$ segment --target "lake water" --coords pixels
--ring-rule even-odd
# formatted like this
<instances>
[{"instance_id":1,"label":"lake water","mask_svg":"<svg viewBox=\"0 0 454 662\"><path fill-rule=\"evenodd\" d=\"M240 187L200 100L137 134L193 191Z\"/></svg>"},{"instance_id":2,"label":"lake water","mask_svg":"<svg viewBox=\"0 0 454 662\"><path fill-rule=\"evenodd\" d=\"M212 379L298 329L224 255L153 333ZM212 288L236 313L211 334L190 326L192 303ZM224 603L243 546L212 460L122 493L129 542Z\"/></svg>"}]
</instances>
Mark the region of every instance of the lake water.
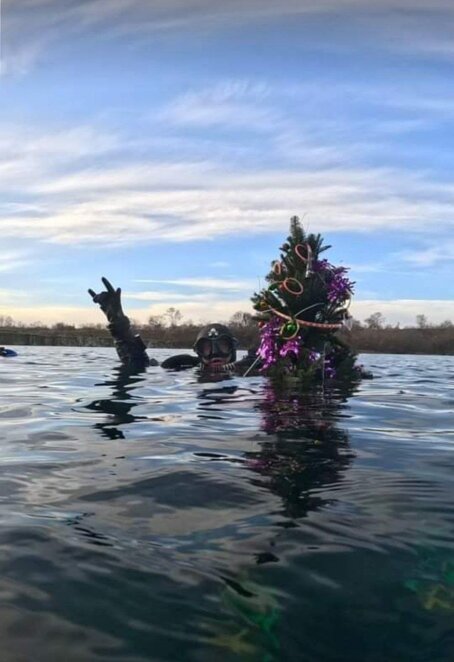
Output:
<instances>
[{"instance_id":1,"label":"lake water","mask_svg":"<svg viewBox=\"0 0 454 662\"><path fill-rule=\"evenodd\" d=\"M0 628L2 661L158 660L335 661L442 661L454 659L454 357L363 355L360 360L376 375L349 398L317 395L282 397L261 376L200 383L194 371L167 373L158 367L131 378L121 373L112 349L23 347L18 358L0 360ZM163 350L153 353L160 359L170 354Z\"/></svg>"}]
</instances>

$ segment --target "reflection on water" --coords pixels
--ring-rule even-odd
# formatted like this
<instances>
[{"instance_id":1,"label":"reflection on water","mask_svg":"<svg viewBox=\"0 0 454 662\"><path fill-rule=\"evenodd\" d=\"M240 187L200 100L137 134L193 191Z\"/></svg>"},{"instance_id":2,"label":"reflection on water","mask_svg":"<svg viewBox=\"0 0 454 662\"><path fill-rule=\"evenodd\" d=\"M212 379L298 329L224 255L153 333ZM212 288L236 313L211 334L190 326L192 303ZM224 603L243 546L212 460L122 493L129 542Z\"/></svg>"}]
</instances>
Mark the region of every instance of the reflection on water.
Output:
<instances>
[{"instance_id":1,"label":"reflection on water","mask_svg":"<svg viewBox=\"0 0 454 662\"><path fill-rule=\"evenodd\" d=\"M110 439L124 439L125 436L120 427L141 419L146 420L145 416L135 416L133 412L140 402L134 400L134 392L146 378L145 370L131 373L128 369L122 367L118 367L113 369L113 378L94 385L108 388L107 396L102 399L95 400L87 405L86 408L98 413L105 414L105 421L95 423L93 427L103 435Z\"/></svg>"},{"instance_id":2,"label":"reflection on water","mask_svg":"<svg viewBox=\"0 0 454 662\"><path fill-rule=\"evenodd\" d=\"M1 365L0 421L3 443L0 458L1 547L0 568L2 659L211 660L217 656L224 660L451 660L454 607L453 528L453 359L444 357L361 357L377 378L360 386L358 393L277 393L262 377L221 379L201 383L194 371L167 373L156 367L135 375L116 367L112 351L25 347L18 360Z\"/></svg>"},{"instance_id":3,"label":"reflection on water","mask_svg":"<svg viewBox=\"0 0 454 662\"><path fill-rule=\"evenodd\" d=\"M334 392L300 394L287 391L276 392L271 385L266 385L263 390L263 396L258 406L262 416L261 428L271 437L262 443L259 451L246 453L250 468L263 478L260 482L282 498L285 515L290 518L304 517L307 512L323 506L325 502L321 488L341 481L345 470L351 463L353 456L346 431L337 425L339 411L345 401L345 396Z\"/></svg>"}]
</instances>

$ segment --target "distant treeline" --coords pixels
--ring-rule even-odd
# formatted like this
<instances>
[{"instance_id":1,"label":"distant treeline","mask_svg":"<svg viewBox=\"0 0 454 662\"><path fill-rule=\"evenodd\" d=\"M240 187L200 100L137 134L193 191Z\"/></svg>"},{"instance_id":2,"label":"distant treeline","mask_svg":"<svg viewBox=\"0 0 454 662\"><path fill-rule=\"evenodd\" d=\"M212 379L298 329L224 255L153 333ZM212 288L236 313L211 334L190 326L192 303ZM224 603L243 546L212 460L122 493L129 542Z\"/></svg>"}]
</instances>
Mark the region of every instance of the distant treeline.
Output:
<instances>
[{"instance_id":1,"label":"distant treeline","mask_svg":"<svg viewBox=\"0 0 454 662\"><path fill-rule=\"evenodd\" d=\"M454 325L449 319L439 324L432 324L424 314L416 315L415 326L402 328L398 325L387 325L384 316L378 312L367 318L363 324L354 320L350 331L343 330L341 335L352 348L359 352L399 353L404 354L433 354L454 355Z\"/></svg>"},{"instance_id":2,"label":"distant treeline","mask_svg":"<svg viewBox=\"0 0 454 662\"><path fill-rule=\"evenodd\" d=\"M454 356L454 324L449 320L437 325L430 323L424 315L418 315L414 327L403 327L386 325L385 319L381 313L376 313L363 322L353 321L351 330L343 329L340 335L352 348L359 352L442 354ZM39 323L27 325L14 322L11 318L0 316L0 345L8 346L15 345L112 346L113 342L108 330L103 324L78 326L61 323L49 326ZM159 348L191 348L202 325L182 321L181 314L173 309L161 317L150 317L147 324L132 323L147 345ZM237 312L226 323L237 338L241 349L246 349L257 345L259 336L257 324L252 315L247 313Z\"/></svg>"},{"instance_id":3,"label":"distant treeline","mask_svg":"<svg viewBox=\"0 0 454 662\"><path fill-rule=\"evenodd\" d=\"M433 326L425 328L414 327L410 328L387 327L378 329L373 329L355 324L350 332L342 332L341 337L354 349L359 352L372 352L406 354L433 354L454 355L454 325L449 326Z\"/></svg>"}]
</instances>

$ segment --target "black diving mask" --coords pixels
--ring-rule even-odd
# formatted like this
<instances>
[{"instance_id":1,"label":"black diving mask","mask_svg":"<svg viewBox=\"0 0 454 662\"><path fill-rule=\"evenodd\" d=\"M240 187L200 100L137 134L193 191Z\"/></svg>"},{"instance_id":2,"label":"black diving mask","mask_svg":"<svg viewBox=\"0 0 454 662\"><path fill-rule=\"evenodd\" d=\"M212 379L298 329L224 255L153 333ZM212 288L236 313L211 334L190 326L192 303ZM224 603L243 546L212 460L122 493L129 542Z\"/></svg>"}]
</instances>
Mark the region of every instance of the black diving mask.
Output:
<instances>
[{"instance_id":1,"label":"black diving mask","mask_svg":"<svg viewBox=\"0 0 454 662\"><path fill-rule=\"evenodd\" d=\"M195 351L202 359L211 360L215 358L228 359L232 356L234 349L233 339L228 336L218 336L211 338L200 338L196 343L194 347Z\"/></svg>"}]
</instances>

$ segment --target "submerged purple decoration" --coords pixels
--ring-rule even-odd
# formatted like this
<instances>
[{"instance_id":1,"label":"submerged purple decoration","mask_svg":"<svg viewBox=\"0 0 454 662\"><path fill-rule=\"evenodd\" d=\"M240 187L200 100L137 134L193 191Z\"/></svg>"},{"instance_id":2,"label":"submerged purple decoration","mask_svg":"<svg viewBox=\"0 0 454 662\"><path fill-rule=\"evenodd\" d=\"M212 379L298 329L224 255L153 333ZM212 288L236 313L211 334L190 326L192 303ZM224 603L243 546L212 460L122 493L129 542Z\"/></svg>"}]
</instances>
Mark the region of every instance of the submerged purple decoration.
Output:
<instances>
[{"instance_id":1,"label":"submerged purple decoration","mask_svg":"<svg viewBox=\"0 0 454 662\"><path fill-rule=\"evenodd\" d=\"M308 359L310 363L314 363L320 359L321 355L319 352L312 350L311 350L308 355Z\"/></svg>"},{"instance_id":2,"label":"submerged purple decoration","mask_svg":"<svg viewBox=\"0 0 454 662\"><path fill-rule=\"evenodd\" d=\"M326 378L331 379L335 378L336 376L336 370L335 370L333 357L329 356L325 358L324 365L324 373Z\"/></svg>"}]
</instances>

